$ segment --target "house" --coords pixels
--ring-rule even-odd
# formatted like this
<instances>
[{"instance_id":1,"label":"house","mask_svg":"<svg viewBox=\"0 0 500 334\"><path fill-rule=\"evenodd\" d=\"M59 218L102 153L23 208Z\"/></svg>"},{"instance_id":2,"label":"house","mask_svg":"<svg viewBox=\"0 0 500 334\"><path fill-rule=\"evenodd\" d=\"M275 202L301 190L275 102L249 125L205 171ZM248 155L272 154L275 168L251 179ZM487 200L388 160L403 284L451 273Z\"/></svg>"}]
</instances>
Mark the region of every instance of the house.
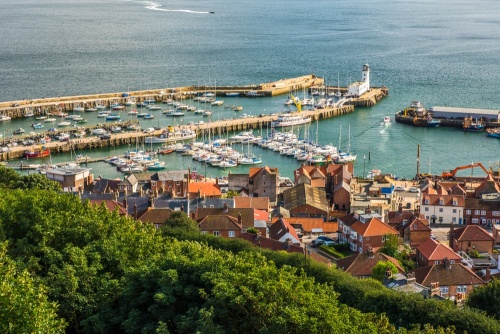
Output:
<instances>
[{"instance_id":1,"label":"house","mask_svg":"<svg viewBox=\"0 0 500 334\"><path fill-rule=\"evenodd\" d=\"M277 251L285 251L291 253L304 253L304 249L299 245L288 242L284 242L277 240L272 239L250 233L243 233L238 237L248 241L260 249L267 249Z\"/></svg>"},{"instance_id":2,"label":"house","mask_svg":"<svg viewBox=\"0 0 500 334\"><path fill-rule=\"evenodd\" d=\"M437 194L424 193L422 195L420 207L420 213L424 215L427 220L434 224L463 224L463 212L465 204L465 198L463 195Z\"/></svg>"},{"instance_id":3,"label":"house","mask_svg":"<svg viewBox=\"0 0 500 334\"><path fill-rule=\"evenodd\" d=\"M361 253L366 253L370 250L376 251L379 248L384 246L387 234L399 236L399 232L381 221L379 214L372 214L368 207L364 213L355 213L338 219L339 229L339 241L342 243L349 243L350 250Z\"/></svg>"},{"instance_id":4,"label":"house","mask_svg":"<svg viewBox=\"0 0 500 334\"><path fill-rule=\"evenodd\" d=\"M367 278L371 277L372 270L376 265L379 261L389 261L395 265L397 269L399 274L405 274L404 268L400 264L398 260L394 258L383 253L377 252L373 252L373 250L369 250L363 253L356 254L337 260L337 268L338 268L354 276L362 278Z\"/></svg>"},{"instance_id":5,"label":"house","mask_svg":"<svg viewBox=\"0 0 500 334\"><path fill-rule=\"evenodd\" d=\"M250 197L236 196L234 197L233 198L234 202L234 206L238 208L252 208L264 211L269 212L270 205L268 197Z\"/></svg>"},{"instance_id":6,"label":"house","mask_svg":"<svg viewBox=\"0 0 500 334\"><path fill-rule=\"evenodd\" d=\"M94 183L89 190L93 193L101 194L108 193L118 192L119 190L119 183L123 182L122 181L121 179L103 179L99 178L94 181Z\"/></svg>"},{"instance_id":7,"label":"house","mask_svg":"<svg viewBox=\"0 0 500 334\"><path fill-rule=\"evenodd\" d=\"M444 264L432 265L416 269L410 272L415 275L416 282L433 290L439 288L439 293L442 297L454 300L465 298L476 287L485 284L483 280L470 269L460 263L451 264L451 261L445 259Z\"/></svg>"},{"instance_id":8,"label":"house","mask_svg":"<svg viewBox=\"0 0 500 334\"><path fill-rule=\"evenodd\" d=\"M152 224L157 228L164 226L166 221L167 221L173 211L168 208L162 208L148 207L148 209L140 214L137 218L140 222Z\"/></svg>"},{"instance_id":9,"label":"house","mask_svg":"<svg viewBox=\"0 0 500 334\"><path fill-rule=\"evenodd\" d=\"M64 191L69 192L73 192L82 191L87 186L93 183L93 176L90 172L91 168L83 168L61 169L57 169L49 168L46 172L46 177L51 180L58 182L61 186Z\"/></svg>"},{"instance_id":10,"label":"house","mask_svg":"<svg viewBox=\"0 0 500 334\"><path fill-rule=\"evenodd\" d=\"M468 225L456 229L452 226L449 233L449 246L456 252L462 251L467 253L473 250L490 254L493 254L493 248L495 243L495 239L485 230L479 226L475 225Z\"/></svg>"},{"instance_id":11,"label":"house","mask_svg":"<svg viewBox=\"0 0 500 334\"><path fill-rule=\"evenodd\" d=\"M249 197L268 197L270 202L274 205L277 201L278 173L278 168L263 167L250 167L248 174L234 174L232 173L228 175L228 191L235 191L239 192L244 191L248 193Z\"/></svg>"},{"instance_id":12,"label":"house","mask_svg":"<svg viewBox=\"0 0 500 334\"><path fill-rule=\"evenodd\" d=\"M294 244L300 244L301 241L294 228L288 223L282 219L279 219L269 227L269 238L272 239L284 242L287 240Z\"/></svg>"},{"instance_id":13,"label":"house","mask_svg":"<svg viewBox=\"0 0 500 334\"><path fill-rule=\"evenodd\" d=\"M352 163L348 163L346 164L331 164L327 165L326 170L325 190L329 205L333 207L334 210L348 212L350 211L351 197L351 188L350 184L354 168Z\"/></svg>"},{"instance_id":14,"label":"house","mask_svg":"<svg viewBox=\"0 0 500 334\"><path fill-rule=\"evenodd\" d=\"M420 218L415 218L411 221L408 221L403 223L399 228L395 229L399 231L404 243L409 245L413 249L415 248L423 242L425 242L431 238L432 230L428 225L429 224L427 220Z\"/></svg>"},{"instance_id":15,"label":"house","mask_svg":"<svg viewBox=\"0 0 500 334\"><path fill-rule=\"evenodd\" d=\"M283 205L290 213L290 217L297 217L322 218L326 219L328 217L329 207L326 198L326 194L324 190L319 188L315 188L307 184L301 184L288 189L283 192Z\"/></svg>"},{"instance_id":16,"label":"house","mask_svg":"<svg viewBox=\"0 0 500 334\"><path fill-rule=\"evenodd\" d=\"M158 172L151 175L151 189L161 194L168 194L172 197L187 197L187 187L189 170L179 170L177 171Z\"/></svg>"},{"instance_id":17,"label":"house","mask_svg":"<svg viewBox=\"0 0 500 334\"><path fill-rule=\"evenodd\" d=\"M337 221L326 221L322 218L314 218L292 217L288 218L282 217L283 221L291 225L299 234L310 233L324 233L329 234L338 232L338 225Z\"/></svg>"},{"instance_id":18,"label":"house","mask_svg":"<svg viewBox=\"0 0 500 334\"><path fill-rule=\"evenodd\" d=\"M240 236L242 232L242 228L241 215L237 218L227 215L208 215L203 218L199 220L198 224L201 234L211 234L215 236L221 236L227 238L232 238Z\"/></svg>"},{"instance_id":19,"label":"house","mask_svg":"<svg viewBox=\"0 0 500 334\"><path fill-rule=\"evenodd\" d=\"M249 228L253 228L259 232L261 236L267 236L267 225L255 220L255 214L254 209L250 208L231 208L225 205L223 208L202 208L198 207L194 213L192 218L199 222L208 215L229 216L237 218L239 222L241 217L241 226L242 232L246 232Z\"/></svg>"},{"instance_id":20,"label":"house","mask_svg":"<svg viewBox=\"0 0 500 334\"><path fill-rule=\"evenodd\" d=\"M474 198L467 198L465 204L464 224L479 224L482 226L489 226L497 224L500 224L500 187L497 181L495 181L492 175L488 174L486 178L474 189Z\"/></svg>"},{"instance_id":21,"label":"house","mask_svg":"<svg viewBox=\"0 0 500 334\"><path fill-rule=\"evenodd\" d=\"M137 192L139 184L138 180L134 174L130 174L129 176L125 177L123 181L121 181L118 185L118 191L124 193L126 197L129 193L130 194Z\"/></svg>"},{"instance_id":22,"label":"house","mask_svg":"<svg viewBox=\"0 0 500 334\"><path fill-rule=\"evenodd\" d=\"M461 263L462 258L455 252L449 247L434 240L429 238L424 242L420 243L416 249L416 253L417 263L418 267L423 267L431 265L438 265L443 264L446 259L450 261L451 264L457 263Z\"/></svg>"},{"instance_id":23,"label":"house","mask_svg":"<svg viewBox=\"0 0 500 334\"><path fill-rule=\"evenodd\" d=\"M295 185L303 184L307 184L319 188L325 188L326 178L326 166L317 166L313 165L309 166L303 164L294 171L294 181Z\"/></svg>"},{"instance_id":24,"label":"house","mask_svg":"<svg viewBox=\"0 0 500 334\"><path fill-rule=\"evenodd\" d=\"M108 210L112 212L116 210L117 213L121 216L128 216L127 211L124 206L123 203L116 200L101 200L98 199L94 200L90 200L91 205L100 206L104 204Z\"/></svg>"},{"instance_id":25,"label":"house","mask_svg":"<svg viewBox=\"0 0 500 334\"><path fill-rule=\"evenodd\" d=\"M193 182L188 184L188 199L205 198L220 198L222 195L220 188L218 185L212 182Z\"/></svg>"}]
</instances>

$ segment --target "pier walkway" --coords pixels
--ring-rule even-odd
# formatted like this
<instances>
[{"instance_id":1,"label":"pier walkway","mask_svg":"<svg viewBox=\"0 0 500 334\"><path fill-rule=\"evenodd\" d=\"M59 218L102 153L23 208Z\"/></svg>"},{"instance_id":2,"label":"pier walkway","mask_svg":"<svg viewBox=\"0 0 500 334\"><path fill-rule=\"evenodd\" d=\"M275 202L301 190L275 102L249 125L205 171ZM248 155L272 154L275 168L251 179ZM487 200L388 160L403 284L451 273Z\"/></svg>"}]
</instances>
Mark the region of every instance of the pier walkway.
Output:
<instances>
[{"instance_id":1,"label":"pier walkway","mask_svg":"<svg viewBox=\"0 0 500 334\"><path fill-rule=\"evenodd\" d=\"M128 145L129 144L144 143L144 138L148 136L157 136L162 133L163 129L158 129L151 133L146 133L142 131L130 131L113 134L109 138L101 139L97 136L91 136L80 138L72 138L68 141L63 142L57 141L52 141L42 145L48 148L54 153L89 150L102 147ZM256 129L262 129L271 128L271 122L277 119L277 115L273 116L269 115L265 115L261 117L242 118L210 122L199 125L179 125L177 130L186 129L190 129L196 131L198 138L209 133L213 135L223 135L232 132ZM354 111L354 105L343 105L345 106L313 110L302 110L301 115L311 117L312 121L324 119L350 113ZM4 161L22 158L25 150L33 147L33 145L27 146L18 145L10 148L10 152L0 152L0 161Z\"/></svg>"}]
</instances>

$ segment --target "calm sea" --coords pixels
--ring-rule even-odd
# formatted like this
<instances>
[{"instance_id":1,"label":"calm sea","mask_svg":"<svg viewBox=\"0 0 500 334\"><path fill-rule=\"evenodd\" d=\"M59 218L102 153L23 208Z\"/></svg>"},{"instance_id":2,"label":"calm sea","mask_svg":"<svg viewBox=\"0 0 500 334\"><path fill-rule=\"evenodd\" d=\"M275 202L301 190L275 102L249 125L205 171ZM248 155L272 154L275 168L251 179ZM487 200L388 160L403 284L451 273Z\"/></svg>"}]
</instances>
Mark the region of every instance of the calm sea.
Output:
<instances>
[{"instance_id":1,"label":"calm sea","mask_svg":"<svg viewBox=\"0 0 500 334\"><path fill-rule=\"evenodd\" d=\"M419 99L427 108L432 105L499 109L500 64L497 59L500 48L500 2L494 0L466 1L334 1L264 0L244 1L218 0L175 1L35 0L2 0L0 7L0 101L49 96L115 92L196 84L253 84L312 73L325 77L330 84L343 86L360 79L362 64L370 64L372 85L388 87L391 95L373 108L357 108L354 114L319 122L318 137L320 142L338 145L340 128L342 124L342 146L347 145L350 126L351 146L358 154L355 174L360 175L375 168L404 177L415 176L417 144L421 143L421 171L436 173L478 160L488 167L500 159L500 141L486 137L484 133L465 133L457 129L439 128L435 129L417 128L396 124L386 127L381 124L383 119ZM244 106L244 111L255 114L280 110L286 96L256 102L240 98L238 103ZM299 163L292 159L257 150L266 164L279 166L281 174L290 177ZM187 167L190 159L171 156L167 160L170 168ZM114 170L102 165L92 165L95 175L116 176ZM0 124L0 132L8 132L24 123ZM69 160L69 156L53 156L54 160ZM238 167L235 172L245 171L248 167ZM225 172L212 168L212 174ZM162 119L161 125L172 122Z\"/></svg>"}]
</instances>

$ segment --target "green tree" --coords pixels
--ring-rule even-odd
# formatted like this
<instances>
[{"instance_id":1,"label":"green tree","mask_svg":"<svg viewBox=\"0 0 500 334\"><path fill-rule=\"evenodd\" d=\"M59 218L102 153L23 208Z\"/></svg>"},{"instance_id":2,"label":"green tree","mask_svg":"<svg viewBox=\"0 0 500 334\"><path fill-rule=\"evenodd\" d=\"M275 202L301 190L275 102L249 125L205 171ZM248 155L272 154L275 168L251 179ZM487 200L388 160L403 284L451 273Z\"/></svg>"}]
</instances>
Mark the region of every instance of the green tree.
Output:
<instances>
[{"instance_id":1,"label":"green tree","mask_svg":"<svg viewBox=\"0 0 500 334\"><path fill-rule=\"evenodd\" d=\"M25 270L20 270L13 261L8 258L6 254L6 243L0 244L0 333L64 333L65 323L63 319L58 318L57 313L57 304L48 301L46 287L36 283L29 273Z\"/></svg>"},{"instance_id":2,"label":"green tree","mask_svg":"<svg viewBox=\"0 0 500 334\"><path fill-rule=\"evenodd\" d=\"M383 253L392 257L396 258L399 252L399 239L398 235L390 234L386 234L385 237L385 242L383 247L378 250Z\"/></svg>"},{"instance_id":3,"label":"green tree","mask_svg":"<svg viewBox=\"0 0 500 334\"><path fill-rule=\"evenodd\" d=\"M190 218L187 214L182 211L173 211L165 223L165 227L171 229L176 229L188 232L198 232L199 230L197 222Z\"/></svg>"},{"instance_id":4,"label":"green tree","mask_svg":"<svg viewBox=\"0 0 500 334\"><path fill-rule=\"evenodd\" d=\"M392 274L396 274L398 271L397 267L390 261L378 261L376 265L373 267L371 277L381 282L382 282L388 270L390 270Z\"/></svg>"},{"instance_id":5,"label":"green tree","mask_svg":"<svg viewBox=\"0 0 500 334\"><path fill-rule=\"evenodd\" d=\"M500 280L494 278L489 284L478 287L474 289L472 293L468 297L467 302L467 306L481 310L486 312L489 316L493 316L498 320L500 320L500 309L498 306L500 303Z\"/></svg>"},{"instance_id":6,"label":"green tree","mask_svg":"<svg viewBox=\"0 0 500 334\"><path fill-rule=\"evenodd\" d=\"M240 195L239 194L237 191L233 190L229 190L225 195L225 198L232 198Z\"/></svg>"}]
</instances>

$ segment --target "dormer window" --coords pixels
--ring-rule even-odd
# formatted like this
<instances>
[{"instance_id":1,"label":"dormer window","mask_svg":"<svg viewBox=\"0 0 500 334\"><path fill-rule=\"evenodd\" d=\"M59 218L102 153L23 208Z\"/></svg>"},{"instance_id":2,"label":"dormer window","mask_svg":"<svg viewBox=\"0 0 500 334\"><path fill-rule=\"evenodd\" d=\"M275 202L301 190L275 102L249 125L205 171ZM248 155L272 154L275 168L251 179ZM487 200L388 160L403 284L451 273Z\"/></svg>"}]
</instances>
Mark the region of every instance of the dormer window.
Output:
<instances>
[{"instance_id":1,"label":"dormer window","mask_svg":"<svg viewBox=\"0 0 500 334\"><path fill-rule=\"evenodd\" d=\"M453 206L458 206L458 200L455 198L453 198Z\"/></svg>"},{"instance_id":2,"label":"dormer window","mask_svg":"<svg viewBox=\"0 0 500 334\"><path fill-rule=\"evenodd\" d=\"M428 204L426 205L430 204L430 199L429 198L425 198L424 203L424 204Z\"/></svg>"},{"instance_id":3,"label":"dormer window","mask_svg":"<svg viewBox=\"0 0 500 334\"><path fill-rule=\"evenodd\" d=\"M440 198L439 201L439 205L444 205L444 199Z\"/></svg>"}]
</instances>

